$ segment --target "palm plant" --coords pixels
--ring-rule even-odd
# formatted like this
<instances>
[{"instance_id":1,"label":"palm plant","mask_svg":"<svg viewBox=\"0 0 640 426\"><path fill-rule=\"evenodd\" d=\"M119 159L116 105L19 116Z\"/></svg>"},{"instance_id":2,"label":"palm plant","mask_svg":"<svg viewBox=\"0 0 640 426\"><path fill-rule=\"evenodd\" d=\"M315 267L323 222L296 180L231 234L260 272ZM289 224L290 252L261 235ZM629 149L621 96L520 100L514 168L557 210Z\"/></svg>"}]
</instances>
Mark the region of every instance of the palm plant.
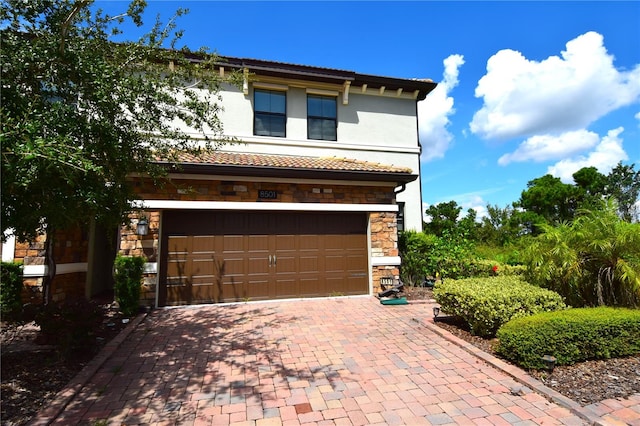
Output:
<instances>
[{"instance_id":1,"label":"palm plant","mask_svg":"<svg viewBox=\"0 0 640 426\"><path fill-rule=\"evenodd\" d=\"M597 306L601 305L635 307L640 306L640 224L634 224L623 221L616 214L617 208L613 201L605 201L600 209L582 210L571 224L564 223L556 227L541 225L543 232L526 251L527 277L531 282L556 291L565 297L567 303L573 306Z\"/></svg>"}]
</instances>

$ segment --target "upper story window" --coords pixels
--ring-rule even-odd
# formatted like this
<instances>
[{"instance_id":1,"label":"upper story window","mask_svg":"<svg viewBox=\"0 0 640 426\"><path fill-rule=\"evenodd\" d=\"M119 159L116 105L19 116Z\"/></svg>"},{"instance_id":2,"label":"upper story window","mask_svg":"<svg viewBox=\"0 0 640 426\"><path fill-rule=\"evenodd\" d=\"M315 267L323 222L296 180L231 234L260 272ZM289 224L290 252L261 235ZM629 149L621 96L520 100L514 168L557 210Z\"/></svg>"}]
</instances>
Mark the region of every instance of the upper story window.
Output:
<instances>
[{"instance_id":1,"label":"upper story window","mask_svg":"<svg viewBox=\"0 0 640 426\"><path fill-rule=\"evenodd\" d=\"M286 92L260 89L255 89L254 94L254 135L280 137L286 137Z\"/></svg>"},{"instance_id":2,"label":"upper story window","mask_svg":"<svg viewBox=\"0 0 640 426\"><path fill-rule=\"evenodd\" d=\"M337 140L337 98L332 96L310 95L307 96L307 115L308 139L335 141Z\"/></svg>"}]
</instances>

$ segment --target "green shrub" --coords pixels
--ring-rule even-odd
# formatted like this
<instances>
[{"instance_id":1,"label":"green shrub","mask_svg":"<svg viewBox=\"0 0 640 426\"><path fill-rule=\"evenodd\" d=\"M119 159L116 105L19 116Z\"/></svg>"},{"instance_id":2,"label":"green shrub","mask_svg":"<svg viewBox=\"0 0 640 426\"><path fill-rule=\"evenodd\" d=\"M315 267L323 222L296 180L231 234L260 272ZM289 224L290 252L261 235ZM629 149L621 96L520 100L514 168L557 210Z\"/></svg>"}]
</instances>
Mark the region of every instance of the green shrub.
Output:
<instances>
[{"instance_id":1,"label":"green shrub","mask_svg":"<svg viewBox=\"0 0 640 426\"><path fill-rule=\"evenodd\" d=\"M22 265L17 263L1 262L0 269L0 312L3 318L12 318L19 313L22 307L23 273Z\"/></svg>"},{"instance_id":2,"label":"green shrub","mask_svg":"<svg viewBox=\"0 0 640 426\"><path fill-rule=\"evenodd\" d=\"M104 318L103 311L96 303L83 299L74 299L61 302L51 302L41 307L35 317L36 324L40 326L41 336L41 342L49 344L55 344L63 357L69 357L74 351L83 350L90 350L95 348L94 336Z\"/></svg>"},{"instance_id":3,"label":"green shrub","mask_svg":"<svg viewBox=\"0 0 640 426\"><path fill-rule=\"evenodd\" d=\"M440 305L443 312L460 317L466 321L473 334L481 336L494 336L497 330L511 319L531 315L538 312L551 311L566 308L561 298L557 293L531 285L514 276L499 276L490 278L473 278L458 280L446 280L434 288L434 298Z\"/></svg>"},{"instance_id":4,"label":"green shrub","mask_svg":"<svg viewBox=\"0 0 640 426\"><path fill-rule=\"evenodd\" d=\"M579 308L553 312L542 313L528 317L515 319L507 323L498 330L497 335L499 341L496 350L500 355L525 368L539 369L544 367L541 358L545 355L553 355L557 360L557 365L568 365L588 360L605 359L628 356L640 353L640 310L605 307L597 308Z\"/></svg>"},{"instance_id":5,"label":"green shrub","mask_svg":"<svg viewBox=\"0 0 640 426\"><path fill-rule=\"evenodd\" d=\"M145 257L127 257L118 255L114 263L115 269L115 296L121 310L124 315L129 316L135 315L138 311L140 302L141 285L144 269Z\"/></svg>"},{"instance_id":6,"label":"green shrub","mask_svg":"<svg viewBox=\"0 0 640 426\"><path fill-rule=\"evenodd\" d=\"M402 265L400 271L400 279L407 285L412 286L421 284L425 277L431 275L435 275L436 270L434 265L430 262L428 255L432 250L438 237L432 235L428 235L422 232L410 231L400 232L398 241L400 254L402 258Z\"/></svg>"}]
</instances>

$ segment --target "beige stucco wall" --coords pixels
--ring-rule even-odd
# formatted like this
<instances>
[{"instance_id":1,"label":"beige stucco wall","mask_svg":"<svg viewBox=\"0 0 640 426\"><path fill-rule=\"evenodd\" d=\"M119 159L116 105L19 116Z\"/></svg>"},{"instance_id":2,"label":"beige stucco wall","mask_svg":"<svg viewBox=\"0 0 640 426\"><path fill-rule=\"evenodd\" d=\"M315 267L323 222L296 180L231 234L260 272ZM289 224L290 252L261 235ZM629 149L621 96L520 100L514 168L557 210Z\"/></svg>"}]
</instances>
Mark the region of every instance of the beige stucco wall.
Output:
<instances>
[{"instance_id":1,"label":"beige stucco wall","mask_svg":"<svg viewBox=\"0 0 640 426\"><path fill-rule=\"evenodd\" d=\"M287 138L253 136L253 98L254 84L250 84L248 94L244 94L240 88L223 83L221 91L223 110L220 114L225 134L241 140L243 144L222 146L221 150L264 154L324 157L331 156L356 159L411 169L414 174L418 174L420 149L418 142L416 100L406 95L398 97L394 92L380 95L379 91L368 89L364 94L360 87L350 87L348 97L348 105L343 104L344 98L340 86L326 92L337 94L338 118L337 141L307 140L307 120L306 109L307 89L293 85L256 83L258 86L287 92ZM407 185L405 190L397 196L397 201L405 203L405 224L407 229L422 229L421 189L419 179Z\"/></svg>"}]
</instances>

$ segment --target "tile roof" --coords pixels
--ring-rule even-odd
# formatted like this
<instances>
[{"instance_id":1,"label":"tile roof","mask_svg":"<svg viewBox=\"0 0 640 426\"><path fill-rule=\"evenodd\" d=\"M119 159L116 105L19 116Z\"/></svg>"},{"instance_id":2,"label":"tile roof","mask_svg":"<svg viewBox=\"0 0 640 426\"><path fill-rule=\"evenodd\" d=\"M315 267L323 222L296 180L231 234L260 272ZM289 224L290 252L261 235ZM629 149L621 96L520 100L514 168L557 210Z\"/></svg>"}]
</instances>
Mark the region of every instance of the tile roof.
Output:
<instances>
[{"instance_id":1,"label":"tile roof","mask_svg":"<svg viewBox=\"0 0 640 426\"><path fill-rule=\"evenodd\" d=\"M213 165L267 168L274 168L308 170L346 171L365 172L409 174L413 171L409 168L344 158L334 157L318 157L270 155L213 151L199 155L184 153L178 154L178 162L182 164L202 165L215 166Z\"/></svg>"}]
</instances>

